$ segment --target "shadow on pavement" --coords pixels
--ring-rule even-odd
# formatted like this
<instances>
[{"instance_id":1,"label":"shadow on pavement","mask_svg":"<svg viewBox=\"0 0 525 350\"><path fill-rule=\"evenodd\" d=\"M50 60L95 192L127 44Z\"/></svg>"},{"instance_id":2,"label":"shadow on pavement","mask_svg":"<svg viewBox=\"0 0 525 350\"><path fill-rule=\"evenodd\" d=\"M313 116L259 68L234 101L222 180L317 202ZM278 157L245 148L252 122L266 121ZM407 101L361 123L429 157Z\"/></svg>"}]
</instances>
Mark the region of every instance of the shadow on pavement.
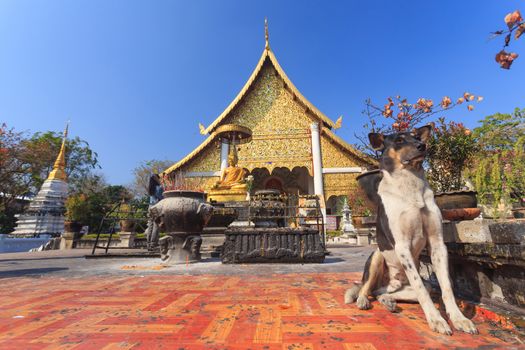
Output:
<instances>
[{"instance_id":1,"label":"shadow on pavement","mask_svg":"<svg viewBox=\"0 0 525 350\"><path fill-rule=\"evenodd\" d=\"M326 257L323 263L326 264L336 263L345 261L345 259L340 258L336 258Z\"/></svg>"},{"instance_id":2,"label":"shadow on pavement","mask_svg":"<svg viewBox=\"0 0 525 350\"><path fill-rule=\"evenodd\" d=\"M60 267L52 267L50 268L40 268L28 269L24 269L5 271L0 271L0 278L17 277L36 275L38 275L55 272L60 271L68 270L68 268Z\"/></svg>"}]
</instances>

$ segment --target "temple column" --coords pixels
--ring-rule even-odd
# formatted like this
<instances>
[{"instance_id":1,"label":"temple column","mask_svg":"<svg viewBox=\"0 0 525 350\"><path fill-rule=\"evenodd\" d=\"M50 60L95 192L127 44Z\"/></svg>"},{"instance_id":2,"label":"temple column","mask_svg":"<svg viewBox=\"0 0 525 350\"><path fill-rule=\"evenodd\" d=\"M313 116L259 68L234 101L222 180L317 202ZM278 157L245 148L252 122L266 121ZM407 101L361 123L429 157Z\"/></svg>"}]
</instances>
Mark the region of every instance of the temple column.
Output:
<instances>
[{"instance_id":1,"label":"temple column","mask_svg":"<svg viewBox=\"0 0 525 350\"><path fill-rule=\"evenodd\" d=\"M229 148L229 144L227 143L221 143L221 162L220 166L221 174L223 170L228 167L228 160Z\"/></svg>"},{"instance_id":2,"label":"temple column","mask_svg":"<svg viewBox=\"0 0 525 350\"><path fill-rule=\"evenodd\" d=\"M321 196L325 195L324 194L323 181L321 151L320 141L319 124L317 123L312 123L311 126L312 150L313 165L314 183L314 194Z\"/></svg>"}]
</instances>

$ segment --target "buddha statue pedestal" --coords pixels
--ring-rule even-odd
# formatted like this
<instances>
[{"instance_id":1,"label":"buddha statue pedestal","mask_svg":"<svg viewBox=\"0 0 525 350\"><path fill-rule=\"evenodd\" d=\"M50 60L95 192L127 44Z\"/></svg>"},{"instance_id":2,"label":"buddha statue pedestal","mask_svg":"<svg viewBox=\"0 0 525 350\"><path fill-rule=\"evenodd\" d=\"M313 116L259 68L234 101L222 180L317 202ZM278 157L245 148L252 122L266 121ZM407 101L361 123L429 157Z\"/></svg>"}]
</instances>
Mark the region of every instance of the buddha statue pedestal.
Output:
<instances>
[{"instance_id":1,"label":"buddha statue pedestal","mask_svg":"<svg viewBox=\"0 0 525 350\"><path fill-rule=\"evenodd\" d=\"M215 189L211 189L208 193L208 201L225 202L230 202L245 201L247 196L247 185L240 185L238 186L234 186L229 189L221 189L219 188Z\"/></svg>"}]
</instances>

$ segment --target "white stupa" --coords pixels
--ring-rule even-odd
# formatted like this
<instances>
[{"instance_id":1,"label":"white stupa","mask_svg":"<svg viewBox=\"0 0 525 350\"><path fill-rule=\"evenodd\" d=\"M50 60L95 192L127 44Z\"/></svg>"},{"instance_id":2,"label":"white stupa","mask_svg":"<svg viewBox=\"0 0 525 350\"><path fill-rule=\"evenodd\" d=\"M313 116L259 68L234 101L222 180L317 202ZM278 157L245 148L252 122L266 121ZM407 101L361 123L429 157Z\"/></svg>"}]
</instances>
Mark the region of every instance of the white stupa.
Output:
<instances>
[{"instance_id":1,"label":"white stupa","mask_svg":"<svg viewBox=\"0 0 525 350\"><path fill-rule=\"evenodd\" d=\"M45 234L56 236L60 235L64 230L64 222L65 204L68 194L67 176L65 170L66 163L65 158L65 152L68 126L66 126L60 150L52 170L36 196L31 202L27 210L22 214L18 215L17 227L11 235L21 237L33 237Z\"/></svg>"}]
</instances>

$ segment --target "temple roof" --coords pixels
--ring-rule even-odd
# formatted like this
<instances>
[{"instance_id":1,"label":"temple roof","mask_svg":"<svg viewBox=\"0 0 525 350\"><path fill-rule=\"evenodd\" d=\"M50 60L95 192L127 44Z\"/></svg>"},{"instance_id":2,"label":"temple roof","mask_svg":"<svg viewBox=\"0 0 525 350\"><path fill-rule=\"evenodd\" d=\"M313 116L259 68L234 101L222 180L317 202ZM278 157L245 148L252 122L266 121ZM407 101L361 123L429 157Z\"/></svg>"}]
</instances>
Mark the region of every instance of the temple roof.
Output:
<instances>
[{"instance_id":1,"label":"temple roof","mask_svg":"<svg viewBox=\"0 0 525 350\"><path fill-rule=\"evenodd\" d=\"M324 134L334 143L338 145L341 149L347 152L371 165L375 165L374 161L364 154L357 150L333 133L331 129L338 129L341 125L341 118L334 122L324 114L302 95L288 77L278 62L269 45L267 27L266 25L266 44L262 54L255 68L246 83L234 99L220 115L207 127L199 125L203 135L209 134L209 136L196 148L181 160L164 171L163 174L168 174L180 168L188 163L198 155L214 141L215 137L214 131L221 125L224 124L229 116L234 110L244 99L257 80L266 62L272 65L277 73L284 83L285 88L293 95L295 101L304 106L306 113L312 118L320 123Z\"/></svg>"},{"instance_id":2,"label":"temple roof","mask_svg":"<svg viewBox=\"0 0 525 350\"><path fill-rule=\"evenodd\" d=\"M360 159L371 166L378 166L378 161L358 150L346 142L330 130L329 128L323 127L322 130L322 134L325 135L332 141L341 148L347 152Z\"/></svg>"},{"instance_id":3,"label":"temple roof","mask_svg":"<svg viewBox=\"0 0 525 350\"><path fill-rule=\"evenodd\" d=\"M204 134L209 134L224 121L233 109L238 105L254 83L266 60L268 59L274 67L278 74L290 91L297 99L302 104L320 121L326 126L330 128L336 127L336 123L334 122L319 110L303 96L287 76L279 64L274 54L267 43L267 44L254 70L248 80L235 98L225 110L206 128L201 132Z\"/></svg>"},{"instance_id":4,"label":"temple roof","mask_svg":"<svg viewBox=\"0 0 525 350\"><path fill-rule=\"evenodd\" d=\"M215 136L216 135L210 135L209 137L190 153L188 155L178 162L171 166L162 173L163 174L168 174L183 166L184 165L193 158L197 155L203 150L214 140Z\"/></svg>"}]
</instances>

